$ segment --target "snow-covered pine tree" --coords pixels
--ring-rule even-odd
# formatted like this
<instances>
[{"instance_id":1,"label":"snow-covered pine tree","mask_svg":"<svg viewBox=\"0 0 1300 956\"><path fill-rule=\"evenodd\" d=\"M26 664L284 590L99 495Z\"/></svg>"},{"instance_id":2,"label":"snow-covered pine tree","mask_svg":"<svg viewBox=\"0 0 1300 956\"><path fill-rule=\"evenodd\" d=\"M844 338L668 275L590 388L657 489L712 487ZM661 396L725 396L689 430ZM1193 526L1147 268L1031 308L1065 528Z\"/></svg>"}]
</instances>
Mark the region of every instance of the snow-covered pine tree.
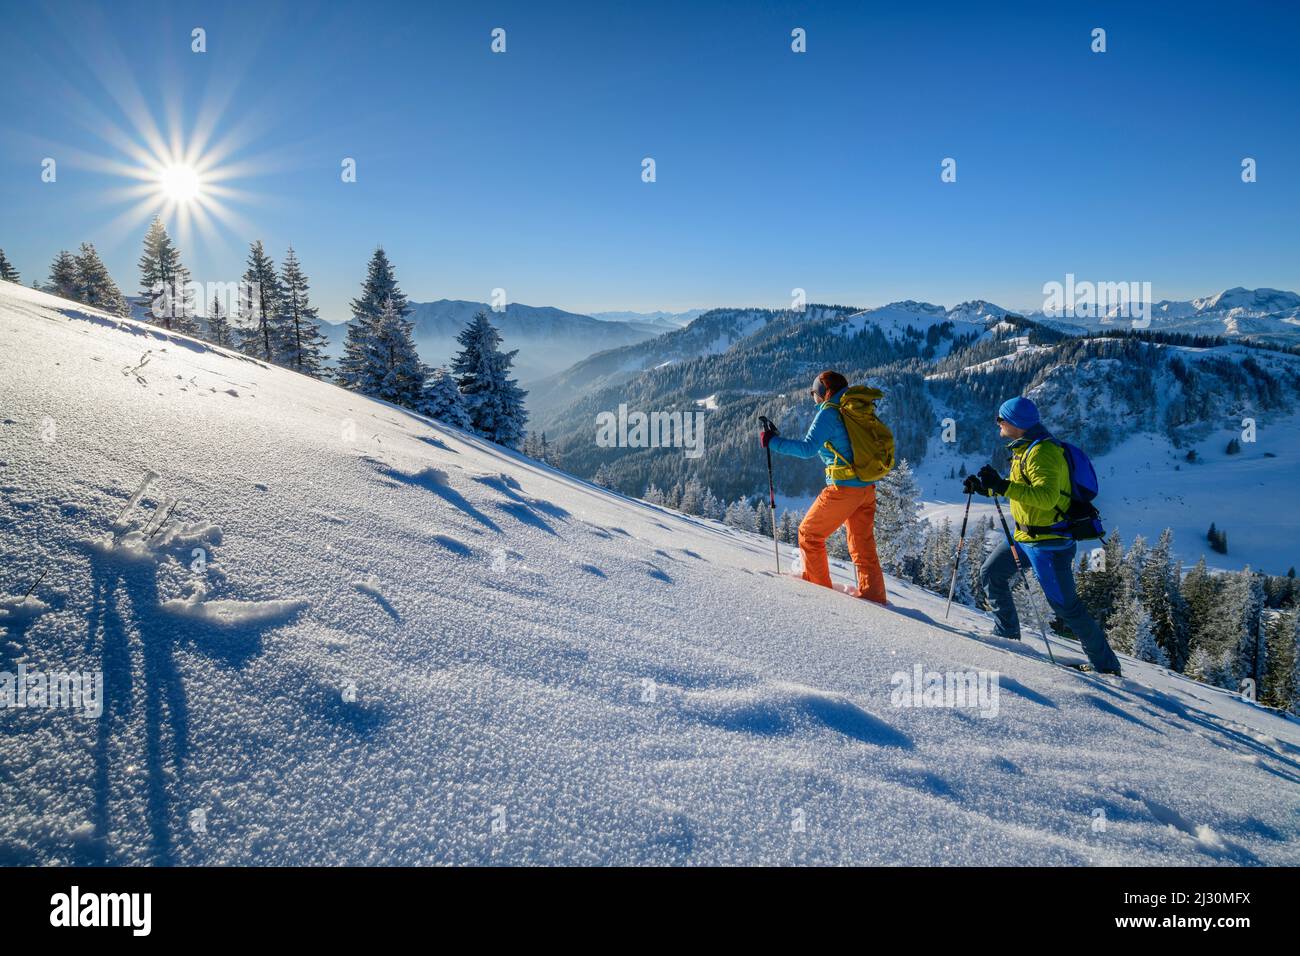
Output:
<instances>
[{"instance_id":1,"label":"snow-covered pine tree","mask_svg":"<svg viewBox=\"0 0 1300 956\"><path fill-rule=\"evenodd\" d=\"M894 468L875 485L877 502L874 529L878 553L883 569L891 573L902 573L905 559L919 555L922 544L922 526L918 515L920 490L907 459L900 459Z\"/></svg>"},{"instance_id":2,"label":"snow-covered pine tree","mask_svg":"<svg viewBox=\"0 0 1300 956\"><path fill-rule=\"evenodd\" d=\"M1149 615L1151 628L1156 641L1165 652L1166 665L1180 672L1185 665L1189 655L1186 613L1179 585L1181 581L1181 564L1175 565L1173 554L1173 532L1167 527L1161 534L1155 547L1150 550L1142 567L1138 573L1138 589L1141 601Z\"/></svg>"},{"instance_id":3,"label":"snow-covered pine tree","mask_svg":"<svg viewBox=\"0 0 1300 956\"><path fill-rule=\"evenodd\" d=\"M360 386L369 363L368 342L386 302L390 302L400 317L405 318L410 312L407 298L398 286L392 266L383 248L379 246L371 256L360 296L351 301L352 320L349 324L343 354L339 362L337 376L341 385L354 390L363 391Z\"/></svg>"},{"instance_id":4,"label":"snow-covered pine tree","mask_svg":"<svg viewBox=\"0 0 1300 956\"><path fill-rule=\"evenodd\" d=\"M747 499L741 498L732 503L727 510L724 521L728 526L741 530L753 532L758 531L758 521L757 512Z\"/></svg>"},{"instance_id":5,"label":"snow-covered pine tree","mask_svg":"<svg viewBox=\"0 0 1300 956\"><path fill-rule=\"evenodd\" d=\"M470 418L462 395L454 379L447 368L439 367L431 370L426 380L423 403L421 413L457 428L470 429ZM532 452L525 452L538 459L536 444Z\"/></svg>"},{"instance_id":6,"label":"snow-covered pine tree","mask_svg":"<svg viewBox=\"0 0 1300 956\"><path fill-rule=\"evenodd\" d=\"M724 509L719 500L714 494L710 488L706 488L701 507L701 515L706 518L713 520L721 520L724 513Z\"/></svg>"},{"instance_id":7,"label":"snow-covered pine tree","mask_svg":"<svg viewBox=\"0 0 1300 956\"><path fill-rule=\"evenodd\" d=\"M1299 670L1300 660L1297 644L1298 633L1300 629L1300 611L1274 611L1269 613L1265 624L1267 637L1267 670L1259 698L1262 703L1285 710L1293 710L1300 694Z\"/></svg>"},{"instance_id":8,"label":"snow-covered pine tree","mask_svg":"<svg viewBox=\"0 0 1300 956\"><path fill-rule=\"evenodd\" d=\"M265 252L261 240L252 243L240 287L240 351L272 363L276 360L282 337L280 327L280 305L281 293L279 279L273 261Z\"/></svg>"},{"instance_id":9,"label":"snow-covered pine tree","mask_svg":"<svg viewBox=\"0 0 1300 956\"><path fill-rule=\"evenodd\" d=\"M613 488L613 477L611 472L606 464L601 464L592 479L592 482L600 487L609 488Z\"/></svg>"},{"instance_id":10,"label":"snow-covered pine tree","mask_svg":"<svg viewBox=\"0 0 1300 956\"><path fill-rule=\"evenodd\" d=\"M757 503L755 511L758 533L765 537L771 537L773 533L773 524L776 518L772 513L772 509L767 499L760 499Z\"/></svg>"},{"instance_id":11,"label":"snow-covered pine tree","mask_svg":"<svg viewBox=\"0 0 1300 956\"><path fill-rule=\"evenodd\" d=\"M937 592L946 594L951 570L951 564L955 543L950 519L945 516L941 524L928 523L926 526L921 568L921 585Z\"/></svg>"},{"instance_id":12,"label":"snow-covered pine tree","mask_svg":"<svg viewBox=\"0 0 1300 956\"><path fill-rule=\"evenodd\" d=\"M490 440L507 447L515 448L523 436L528 416L524 404L526 394L509 375L516 351L502 352L499 347L502 338L490 321L486 312L481 309L456 338L462 349L452 361L451 368L465 397L474 430Z\"/></svg>"},{"instance_id":13,"label":"snow-covered pine tree","mask_svg":"<svg viewBox=\"0 0 1300 956\"><path fill-rule=\"evenodd\" d=\"M1181 584L1182 599L1185 606L1188 625L1188 660L1198 648L1209 648L1216 644L1216 636L1213 631L1215 612L1220 588L1209 571L1203 554L1199 561L1183 578Z\"/></svg>"},{"instance_id":14,"label":"snow-covered pine tree","mask_svg":"<svg viewBox=\"0 0 1300 956\"><path fill-rule=\"evenodd\" d=\"M538 460L554 467L556 466L556 453L549 442L545 430L540 434L539 453Z\"/></svg>"},{"instance_id":15,"label":"snow-covered pine tree","mask_svg":"<svg viewBox=\"0 0 1300 956\"><path fill-rule=\"evenodd\" d=\"M426 367L422 364L412 337L412 323L400 315L395 306L388 301L373 324L367 343L367 363L358 391L415 410L422 408L425 395Z\"/></svg>"},{"instance_id":16,"label":"snow-covered pine tree","mask_svg":"<svg viewBox=\"0 0 1300 956\"><path fill-rule=\"evenodd\" d=\"M18 271L6 257L3 249L0 249L0 280L16 283L20 283L21 279Z\"/></svg>"},{"instance_id":17,"label":"snow-covered pine tree","mask_svg":"<svg viewBox=\"0 0 1300 956\"><path fill-rule=\"evenodd\" d=\"M992 516L986 515L975 522L973 531L969 533L968 541L962 559L965 570L962 575L967 583L968 603L978 608L987 608L987 596L984 590L982 579L982 566L989 552L989 537L993 529L993 521ZM959 581L959 593L962 586Z\"/></svg>"},{"instance_id":18,"label":"snow-covered pine tree","mask_svg":"<svg viewBox=\"0 0 1300 956\"><path fill-rule=\"evenodd\" d=\"M972 594L970 586L971 574L970 564L973 544L971 528L968 524L967 537L959 552L957 552L960 529L955 529L952 534L950 545L953 553L947 556L941 582L940 593L946 596L949 586L953 587L954 603L967 604L972 603ZM953 554L958 558L955 581L951 564Z\"/></svg>"},{"instance_id":19,"label":"snow-covered pine tree","mask_svg":"<svg viewBox=\"0 0 1300 956\"><path fill-rule=\"evenodd\" d=\"M692 476L686 483L682 498L679 507L680 512L690 515L702 515L702 506L704 501L705 491L699 479Z\"/></svg>"},{"instance_id":20,"label":"snow-covered pine tree","mask_svg":"<svg viewBox=\"0 0 1300 956\"><path fill-rule=\"evenodd\" d=\"M44 290L66 299L77 299L77 261L74 255L67 250L61 250L54 259L50 268L49 281Z\"/></svg>"},{"instance_id":21,"label":"snow-covered pine tree","mask_svg":"<svg viewBox=\"0 0 1300 956\"><path fill-rule=\"evenodd\" d=\"M1106 538L1100 560L1088 557L1087 571L1077 576L1077 591L1081 600L1094 618L1104 629L1118 606L1125 576L1124 547L1118 530L1113 530Z\"/></svg>"},{"instance_id":22,"label":"snow-covered pine tree","mask_svg":"<svg viewBox=\"0 0 1300 956\"><path fill-rule=\"evenodd\" d=\"M664 503L666 507L676 510L679 508L683 492L682 484L679 480L672 487L665 490L665 496Z\"/></svg>"},{"instance_id":23,"label":"snow-covered pine tree","mask_svg":"<svg viewBox=\"0 0 1300 956\"><path fill-rule=\"evenodd\" d=\"M1118 590L1112 612L1107 620L1100 622L1106 631L1108 640L1115 649L1129 654L1133 653L1137 634L1137 613L1140 603L1140 591L1138 583L1138 569L1145 550L1143 539L1138 536L1128 554L1137 560L1126 559L1120 562L1117 572ZM1107 564L1108 571L1110 566L1108 559Z\"/></svg>"},{"instance_id":24,"label":"snow-covered pine tree","mask_svg":"<svg viewBox=\"0 0 1300 956\"><path fill-rule=\"evenodd\" d=\"M1258 693L1267 670L1267 649L1262 618L1264 599L1262 576L1253 572L1248 566L1233 577L1239 577L1238 590L1241 596L1239 634L1235 656L1235 669L1238 680L1248 678L1253 681Z\"/></svg>"},{"instance_id":25,"label":"snow-covered pine tree","mask_svg":"<svg viewBox=\"0 0 1300 956\"><path fill-rule=\"evenodd\" d=\"M232 347L232 332L229 320L222 308L219 298L214 296L208 309L207 322L208 327L207 338L211 343L224 348Z\"/></svg>"},{"instance_id":26,"label":"snow-covered pine tree","mask_svg":"<svg viewBox=\"0 0 1300 956\"><path fill-rule=\"evenodd\" d=\"M75 260L74 298L82 303L122 317L130 317L130 307L106 269L93 244L82 242Z\"/></svg>"},{"instance_id":27,"label":"snow-covered pine tree","mask_svg":"<svg viewBox=\"0 0 1300 956\"><path fill-rule=\"evenodd\" d=\"M780 541L791 544L797 544L798 526L801 520L800 516L788 509L782 511L778 528L778 537Z\"/></svg>"},{"instance_id":28,"label":"snow-covered pine tree","mask_svg":"<svg viewBox=\"0 0 1300 956\"><path fill-rule=\"evenodd\" d=\"M645 502L652 505L663 506L664 494L653 482L650 483L642 497Z\"/></svg>"},{"instance_id":29,"label":"snow-covered pine tree","mask_svg":"<svg viewBox=\"0 0 1300 956\"><path fill-rule=\"evenodd\" d=\"M1139 602L1134 602L1131 610L1134 626L1133 655L1140 660L1166 667L1170 664L1168 655L1164 647L1159 643L1148 610Z\"/></svg>"},{"instance_id":30,"label":"snow-covered pine tree","mask_svg":"<svg viewBox=\"0 0 1300 956\"><path fill-rule=\"evenodd\" d=\"M850 556L847 543L846 527L842 526L826 539L826 546L828 557L841 560L848 560Z\"/></svg>"},{"instance_id":31,"label":"snow-covered pine tree","mask_svg":"<svg viewBox=\"0 0 1300 956\"><path fill-rule=\"evenodd\" d=\"M150 322L168 329L188 334L196 334L197 328L192 318L195 312L189 272L182 264L179 251L174 245L161 220L155 215L144 239L143 252L139 262L141 281L140 295L147 304L147 312Z\"/></svg>"},{"instance_id":32,"label":"snow-covered pine tree","mask_svg":"<svg viewBox=\"0 0 1300 956\"><path fill-rule=\"evenodd\" d=\"M309 296L309 283L291 244L287 249L280 273L282 319L279 324L282 336L281 363L299 372L318 378L322 377L325 366L324 350L327 343L326 336L320 331L318 309L311 306Z\"/></svg>"}]
</instances>

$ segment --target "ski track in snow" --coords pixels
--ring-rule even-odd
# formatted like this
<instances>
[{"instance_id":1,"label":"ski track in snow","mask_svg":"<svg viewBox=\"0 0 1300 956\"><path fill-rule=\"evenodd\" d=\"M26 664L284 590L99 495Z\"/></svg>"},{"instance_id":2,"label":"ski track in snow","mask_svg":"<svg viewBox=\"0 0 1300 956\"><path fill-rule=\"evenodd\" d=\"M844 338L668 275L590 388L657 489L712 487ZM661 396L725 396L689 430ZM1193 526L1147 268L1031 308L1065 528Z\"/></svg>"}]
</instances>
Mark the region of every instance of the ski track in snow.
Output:
<instances>
[{"instance_id":1,"label":"ski track in snow","mask_svg":"<svg viewBox=\"0 0 1300 956\"><path fill-rule=\"evenodd\" d=\"M1049 666L1039 645L994 639L983 616L959 606L945 622L942 598L891 580L888 609L774 573L771 541L625 499L404 411L246 358L8 284L0 284L0 564L0 669L103 671L105 712L97 721L35 708L0 711L0 863L217 864L515 863L1300 864L1300 727L1292 720L1129 659L1121 682ZM970 709L893 707L891 676L923 669L998 671L999 713L987 719ZM113 522L149 470L158 476L121 524ZM147 542L142 529L169 498L176 511ZM1058 656L1078 657L1077 647L1057 641ZM49 569L26 603L22 592Z\"/></svg>"}]
</instances>

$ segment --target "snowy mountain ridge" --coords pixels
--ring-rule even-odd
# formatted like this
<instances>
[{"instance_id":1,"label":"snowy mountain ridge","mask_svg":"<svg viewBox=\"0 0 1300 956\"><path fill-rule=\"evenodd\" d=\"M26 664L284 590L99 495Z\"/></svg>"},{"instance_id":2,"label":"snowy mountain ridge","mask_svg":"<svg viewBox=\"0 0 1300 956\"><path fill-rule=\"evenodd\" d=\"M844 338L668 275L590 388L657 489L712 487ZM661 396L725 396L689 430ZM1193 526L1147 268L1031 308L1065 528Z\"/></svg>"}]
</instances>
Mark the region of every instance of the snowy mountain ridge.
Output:
<instances>
[{"instance_id":1,"label":"snowy mountain ridge","mask_svg":"<svg viewBox=\"0 0 1300 956\"><path fill-rule=\"evenodd\" d=\"M959 606L945 623L941 598L892 582L889 610L772 574L771 541L629 500L405 411L219 348L0 282L0 555L9 574L0 603L0 672L102 671L104 712L95 720L32 705L0 712L0 863L523 863L1294 864L1300 857L1294 788L1300 781L1300 727L1226 693L1127 659L1122 683L1051 667L1038 648L991 639L985 617ZM998 692L996 712L898 693L919 665L922 675L975 675ZM1079 650L1057 640L1059 658Z\"/></svg>"},{"instance_id":2,"label":"snowy mountain ridge","mask_svg":"<svg viewBox=\"0 0 1300 956\"><path fill-rule=\"evenodd\" d=\"M1286 345L1300 344L1300 293L1268 288L1250 289L1235 287L1212 295L1186 300L1159 300L1150 306L1150 328L1162 331L1241 338ZM1092 330L1133 327L1132 306L1111 304L1099 317L1047 315L1038 311L1028 313L1028 317L1067 331L1071 329Z\"/></svg>"},{"instance_id":3,"label":"snowy mountain ridge","mask_svg":"<svg viewBox=\"0 0 1300 956\"><path fill-rule=\"evenodd\" d=\"M447 363L459 348L455 338L478 311L486 311L502 336L504 349L519 349L515 367L519 380L526 385L567 368L578 358L600 351L641 342L664 333L665 327L649 322L602 320L552 307L540 307L511 302L498 312L484 302L442 299L429 302L410 302L408 319L414 323L413 335L423 361L434 366ZM347 322L336 324L321 324L330 339L332 356L336 358L342 353L348 326Z\"/></svg>"}]
</instances>

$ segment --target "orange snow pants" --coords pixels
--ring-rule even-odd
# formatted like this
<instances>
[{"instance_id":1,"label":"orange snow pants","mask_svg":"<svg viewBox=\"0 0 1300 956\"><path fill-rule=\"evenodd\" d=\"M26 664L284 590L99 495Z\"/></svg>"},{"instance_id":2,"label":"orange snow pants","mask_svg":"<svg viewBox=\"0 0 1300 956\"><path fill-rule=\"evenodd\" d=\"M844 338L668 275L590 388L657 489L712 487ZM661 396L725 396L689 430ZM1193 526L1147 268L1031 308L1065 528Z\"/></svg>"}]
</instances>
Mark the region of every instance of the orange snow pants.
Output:
<instances>
[{"instance_id":1,"label":"orange snow pants","mask_svg":"<svg viewBox=\"0 0 1300 956\"><path fill-rule=\"evenodd\" d=\"M886 594L874 538L874 522L876 499L874 486L848 487L826 486L805 516L799 528L798 540L804 563L803 579L828 588L832 585L825 542L842 525L847 525L847 540L850 556L856 568L858 589L861 597L882 604L886 604Z\"/></svg>"}]
</instances>

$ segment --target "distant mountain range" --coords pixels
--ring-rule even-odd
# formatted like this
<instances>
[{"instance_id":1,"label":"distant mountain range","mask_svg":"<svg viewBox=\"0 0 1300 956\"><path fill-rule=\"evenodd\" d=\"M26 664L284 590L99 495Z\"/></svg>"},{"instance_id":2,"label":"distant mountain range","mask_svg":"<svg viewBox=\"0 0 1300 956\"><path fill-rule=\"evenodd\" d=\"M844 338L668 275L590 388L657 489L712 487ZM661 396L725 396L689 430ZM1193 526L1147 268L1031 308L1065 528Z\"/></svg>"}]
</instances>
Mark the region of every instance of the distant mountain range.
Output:
<instances>
[{"instance_id":1,"label":"distant mountain range","mask_svg":"<svg viewBox=\"0 0 1300 956\"><path fill-rule=\"evenodd\" d=\"M1300 343L1300 293L1264 288L1253 290L1235 287L1210 296L1188 300L1162 300L1154 303L1150 309L1151 328L1155 330L1204 335L1216 335L1284 344ZM1131 318L1120 315L1113 306L1101 317L1096 319L1048 315L1038 311L1028 315L1066 331L1072 327L1090 331L1131 325Z\"/></svg>"},{"instance_id":2,"label":"distant mountain range","mask_svg":"<svg viewBox=\"0 0 1300 956\"><path fill-rule=\"evenodd\" d=\"M494 312L487 303L443 299L431 302L411 302L408 318L414 322L414 338L423 360L429 365L444 365L458 350L456 336L479 310L485 310L501 334L504 348L520 350L514 365L520 383L527 387L535 381L567 368L596 352L632 345L662 334L669 327L649 321L604 320L551 307L538 307L510 302L502 312ZM323 330L331 341L331 356L336 358L341 354L349 323L323 324Z\"/></svg>"},{"instance_id":3,"label":"distant mountain range","mask_svg":"<svg viewBox=\"0 0 1300 956\"><path fill-rule=\"evenodd\" d=\"M664 311L644 312L622 311L592 312L591 316L602 321L610 321L648 324L670 330L683 327L708 310L700 309L693 309L683 312L668 312Z\"/></svg>"}]
</instances>

